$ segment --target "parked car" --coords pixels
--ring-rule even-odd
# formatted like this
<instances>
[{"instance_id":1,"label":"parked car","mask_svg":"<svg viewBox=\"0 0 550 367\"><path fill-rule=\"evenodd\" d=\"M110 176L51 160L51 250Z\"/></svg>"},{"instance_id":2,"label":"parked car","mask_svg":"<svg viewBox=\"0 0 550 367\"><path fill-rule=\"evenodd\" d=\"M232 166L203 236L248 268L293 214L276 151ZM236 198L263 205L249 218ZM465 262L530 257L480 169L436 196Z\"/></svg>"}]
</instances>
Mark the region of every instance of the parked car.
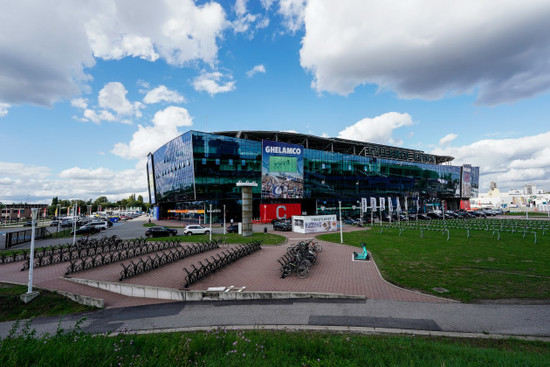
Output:
<instances>
[{"instance_id":1,"label":"parked car","mask_svg":"<svg viewBox=\"0 0 550 367\"><path fill-rule=\"evenodd\" d=\"M94 226L87 224L83 226L76 230L76 234L79 235L90 235L101 232L100 231L100 229ZM74 231L71 231L71 234L74 234Z\"/></svg>"},{"instance_id":2,"label":"parked car","mask_svg":"<svg viewBox=\"0 0 550 367\"><path fill-rule=\"evenodd\" d=\"M434 211L432 211L427 213L427 216L432 219L443 219L442 214L439 214L441 213Z\"/></svg>"},{"instance_id":3,"label":"parked car","mask_svg":"<svg viewBox=\"0 0 550 367\"><path fill-rule=\"evenodd\" d=\"M427 217L429 216L423 213L419 213L418 216L418 220L430 220L430 217Z\"/></svg>"},{"instance_id":4,"label":"parked car","mask_svg":"<svg viewBox=\"0 0 550 367\"><path fill-rule=\"evenodd\" d=\"M72 220L68 219L63 219L61 222L60 226L63 227L72 227L73 225L73 224Z\"/></svg>"},{"instance_id":5,"label":"parked car","mask_svg":"<svg viewBox=\"0 0 550 367\"><path fill-rule=\"evenodd\" d=\"M168 237L177 235L177 230L172 228L170 228L163 226L157 226L155 227L151 227L146 230L145 235L145 236L149 238L156 237Z\"/></svg>"},{"instance_id":6,"label":"parked car","mask_svg":"<svg viewBox=\"0 0 550 367\"><path fill-rule=\"evenodd\" d=\"M101 230L106 230L108 227L107 221L93 221L87 224L88 225L89 225L97 228Z\"/></svg>"},{"instance_id":7,"label":"parked car","mask_svg":"<svg viewBox=\"0 0 550 367\"><path fill-rule=\"evenodd\" d=\"M229 226L228 226L226 230L227 233L238 233L238 224L233 224Z\"/></svg>"},{"instance_id":8,"label":"parked car","mask_svg":"<svg viewBox=\"0 0 550 367\"><path fill-rule=\"evenodd\" d=\"M28 221L23 224L24 227L28 227L32 226L32 221Z\"/></svg>"},{"instance_id":9,"label":"parked car","mask_svg":"<svg viewBox=\"0 0 550 367\"><path fill-rule=\"evenodd\" d=\"M210 234L210 229L202 226L201 225L197 225L193 224L195 225L189 225L185 226L183 231L185 235L206 235Z\"/></svg>"},{"instance_id":10,"label":"parked car","mask_svg":"<svg viewBox=\"0 0 550 367\"><path fill-rule=\"evenodd\" d=\"M56 226L54 227L58 226L59 222L59 220L54 220L50 223L50 226L53 226L51 227Z\"/></svg>"}]
</instances>

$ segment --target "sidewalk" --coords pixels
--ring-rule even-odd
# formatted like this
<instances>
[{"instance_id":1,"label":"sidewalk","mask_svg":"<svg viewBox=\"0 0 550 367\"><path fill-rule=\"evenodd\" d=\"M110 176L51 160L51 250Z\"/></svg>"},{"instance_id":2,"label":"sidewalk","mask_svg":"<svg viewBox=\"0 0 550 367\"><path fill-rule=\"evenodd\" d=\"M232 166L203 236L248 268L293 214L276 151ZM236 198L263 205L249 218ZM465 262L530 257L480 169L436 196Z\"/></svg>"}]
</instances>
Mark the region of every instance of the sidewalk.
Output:
<instances>
[{"instance_id":1,"label":"sidewalk","mask_svg":"<svg viewBox=\"0 0 550 367\"><path fill-rule=\"evenodd\" d=\"M385 281L380 275L374 259L369 261L353 261L353 252L357 248L344 245L320 241L323 248L306 279L300 279L294 275L281 279L280 266L276 260L285 253L288 246L302 240L312 238L303 234L288 232L274 232L289 238L285 245L264 245L261 250L237 261L189 287L189 290L205 291L210 287L245 287L243 292L316 292L363 296L369 299L438 303L451 301L400 288ZM131 297L68 281L64 276L68 262L34 269L34 287L63 291L89 297L104 299L105 308L162 303L168 301L156 299ZM191 265L227 249L221 248L180 260L160 268L120 282L120 284L128 284L177 289L183 289L185 282L184 266L191 270ZM71 274L74 278L94 280L105 282L118 282L122 268L119 262L97 268ZM20 271L24 262L0 265L0 281L26 284L28 277L28 271ZM175 226L173 221L154 222L158 224ZM261 233L266 225L256 225L261 227ZM353 227L345 230L358 230ZM130 263L128 258L124 263Z\"/></svg>"}]
</instances>

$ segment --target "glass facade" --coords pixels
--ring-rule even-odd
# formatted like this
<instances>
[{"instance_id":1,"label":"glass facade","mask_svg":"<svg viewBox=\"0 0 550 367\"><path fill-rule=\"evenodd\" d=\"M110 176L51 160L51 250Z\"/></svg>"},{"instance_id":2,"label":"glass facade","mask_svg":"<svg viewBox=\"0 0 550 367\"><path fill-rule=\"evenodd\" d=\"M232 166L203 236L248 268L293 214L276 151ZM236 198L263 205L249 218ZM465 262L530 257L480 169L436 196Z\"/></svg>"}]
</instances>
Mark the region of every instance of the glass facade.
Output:
<instances>
[{"instance_id":1,"label":"glass facade","mask_svg":"<svg viewBox=\"0 0 550 367\"><path fill-rule=\"evenodd\" d=\"M172 140L157 150L153 155L153 159L156 195L154 195L159 203L166 202L174 202L195 199L195 194L193 160L193 151L191 143L192 132L188 132Z\"/></svg>"},{"instance_id":2,"label":"glass facade","mask_svg":"<svg viewBox=\"0 0 550 367\"><path fill-rule=\"evenodd\" d=\"M150 197L155 197L162 211L163 204L167 209L204 209L206 203L238 208L241 197L240 188L235 187L238 181L256 182L258 186L253 188L254 206L259 206L261 196L262 142L258 141L193 131L189 131L164 145L153 154L153 161L155 182L149 187L157 191ZM312 206L315 211L318 202L325 203L340 200L350 203L355 203L363 197L399 197L418 198L422 201L429 202L437 199L450 200L460 200L461 180L461 166L440 165L355 155L310 149L304 149L304 182L303 199L299 200L282 199L278 202L300 202L311 212ZM479 185L479 167L472 167L471 185L475 193ZM261 203L269 203L278 201L264 199Z\"/></svg>"}]
</instances>

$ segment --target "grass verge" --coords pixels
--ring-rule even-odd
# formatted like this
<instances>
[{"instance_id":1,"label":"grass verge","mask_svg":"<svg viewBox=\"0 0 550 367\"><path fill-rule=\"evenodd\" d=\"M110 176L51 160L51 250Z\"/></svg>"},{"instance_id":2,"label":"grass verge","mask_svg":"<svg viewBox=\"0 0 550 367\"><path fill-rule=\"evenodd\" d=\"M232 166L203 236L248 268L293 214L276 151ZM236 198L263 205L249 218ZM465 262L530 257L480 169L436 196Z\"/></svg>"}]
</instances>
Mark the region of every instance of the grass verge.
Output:
<instances>
[{"instance_id":1,"label":"grass verge","mask_svg":"<svg viewBox=\"0 0 550 367\"><path fill-rule=\"evenodd\" d=\"M219 328L204 332L137 335L128 333L111 336L93 336L77 331L67 333L59 332L54 336L35 338L30 330L7 338L0 343L0 364L6 367L26 365L101 366L221 366L367 366L371 365L390 366L546 366L550 364L550 351L548 342L508 340L428 338L420 337L315 333L311 332L231 331Z\"/></svg>"},{"instance_id":2,"label":"grass verge","mask_svg":"<svg viewBox=\"0 0 550 367\"><path fill-rule=\"evenodd\" d=\"M40 290L40 295L32 301L26 304L18 298L20 295L27 292L27 287L2 283L0 283L0 322L4 321L38 317L60 315L84 312L97 310L97 308L82 305L72 301L64 296L48 291Z\"/></svg>"},{"instance_id":3,"label":"grass verge","mask_svg":"<svg viewBox=\"0 0 550 367\"><path fill-rule=\"evenodd\" d=\"M271 233L253 233L252 236L244 237L241 235L233 233L228 233L226 234L212 234L212 239L221 239L225 242L231 244L238 244L247 243L258 240L262 241L262 245L275 245L284 243L286 241L286 237ZM181 242L189 242L193 243L209 241L209 235L194 235L190 236L159 237L148 239L146 241L168 241L177 240Z\"/></svg>"},{"instance_id":4,"label":"grass verge","mask_svg":"<svg viewBox=\"0 0 550 367\"><path fill-rule=\"evenodd\" d=\"M406 288L419 290L423 292L467 302L478 300L511 299L527 299L550 300L550 234L537 237L537 244L533 244L533 238L526 235L524 239L522 233L502 233L500 241L489 231L472 231L468 239L465 230L450 230L450 240L447 242L447 234L440 231L424 231L423 239L419 230L406 230L399 235L399 229L384 228L383 233L376 227L368 231L344 232L344 243L359 247L361 242L367 243L367 250L371 252L384 278L390 282ZM320 235L318 239L340 243L340 233ZM437 286L449 291L441 294L434 290Z\"/></svg>"}]
</instances>

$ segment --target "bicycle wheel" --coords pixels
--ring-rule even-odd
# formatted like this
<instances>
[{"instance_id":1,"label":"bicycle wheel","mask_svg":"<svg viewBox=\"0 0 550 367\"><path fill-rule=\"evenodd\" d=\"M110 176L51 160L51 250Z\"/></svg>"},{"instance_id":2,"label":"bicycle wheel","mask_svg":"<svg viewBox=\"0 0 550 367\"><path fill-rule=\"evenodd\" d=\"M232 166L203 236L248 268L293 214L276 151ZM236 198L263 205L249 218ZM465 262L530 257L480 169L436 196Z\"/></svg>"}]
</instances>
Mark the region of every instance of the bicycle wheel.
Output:
<instances>
[{"instance_id":1,"label":"bicycle wheel","mask_svg":"<svg viewBox=\"0 0 550 367\"><path fill-rule=\"evenodd\" d=\"M292 269L291 268L289 265L286 265L282 267L282 273L281 278L284 278L290 274Z\"/></svg>"},{"instance_id":2,"label":"bicycle wheel","mask_svg":"<svg viewBox=\"0 0 550 367\"><path fill-rule=\"evenodd\" d=\"M322 246L319 244L315 244L314 247L315 251L318 252L322 252Z\"/></svg>"},{"instance_id":3,"label":"bicycle wheel","mask_svg":"<svg viewBox=\"0 0 550 367\"><path fill-rule=\"evenodd\" d=\"M298 277L303 279L304 278L308 275L309 271L309 268L303 264L298 267L297 272L296 272Z\"/></svg>"}]
</instances>

